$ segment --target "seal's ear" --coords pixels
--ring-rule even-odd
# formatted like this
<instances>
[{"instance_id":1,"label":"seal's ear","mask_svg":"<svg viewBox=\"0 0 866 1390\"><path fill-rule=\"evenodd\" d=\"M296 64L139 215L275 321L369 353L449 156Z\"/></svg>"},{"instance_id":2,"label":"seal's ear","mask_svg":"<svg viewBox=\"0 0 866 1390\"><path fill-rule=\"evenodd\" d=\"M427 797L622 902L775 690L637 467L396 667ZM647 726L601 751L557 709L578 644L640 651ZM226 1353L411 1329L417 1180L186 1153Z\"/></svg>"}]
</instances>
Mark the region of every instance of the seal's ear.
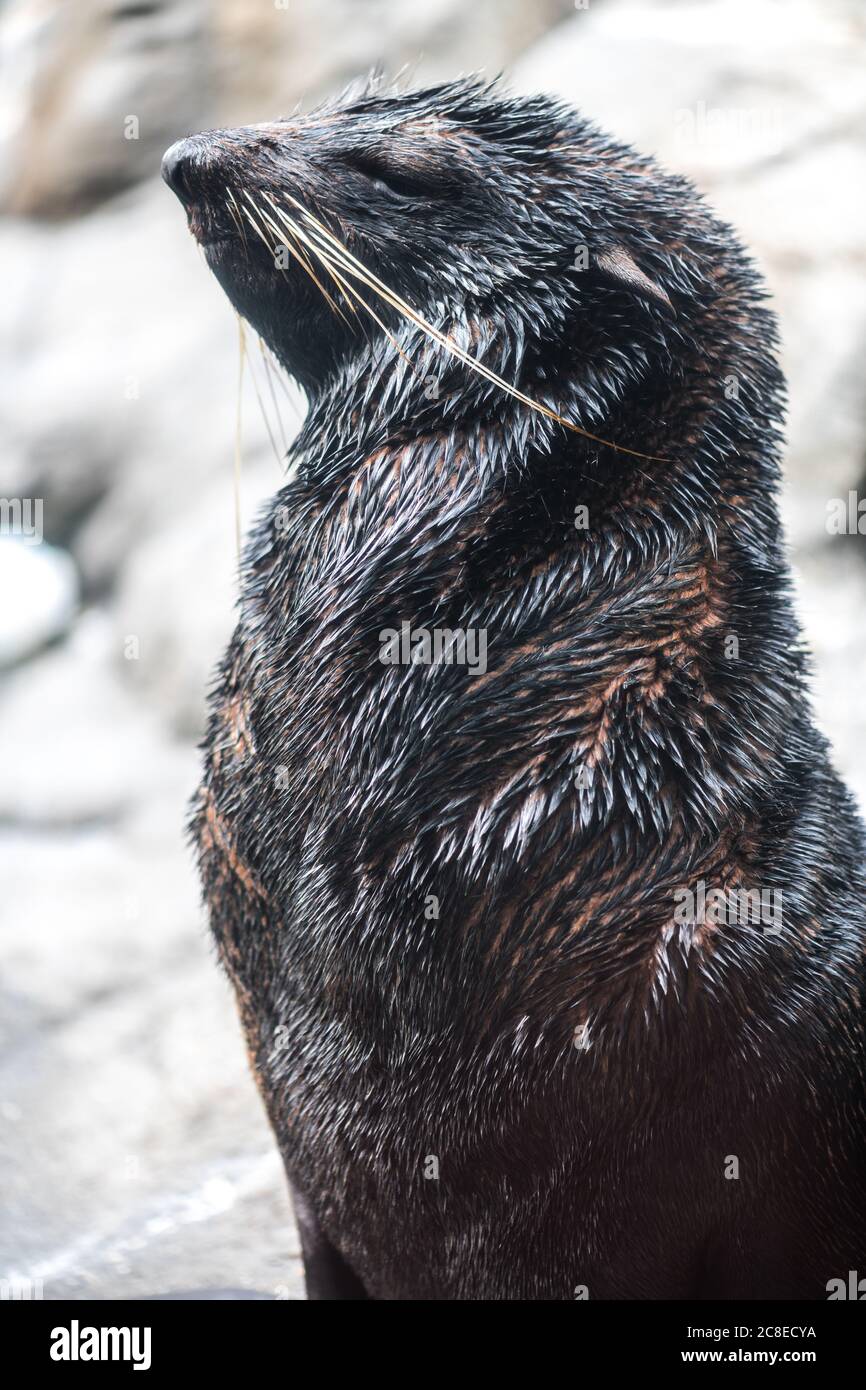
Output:
<instances>
[{"instance_id":1,"label":"seal's ear","mask_svg":"<svg viewBox=\"0 0 866 1390\"><path fill-rule=\"evenodd\" d=\"M669 297L663 288L657 284L640 268L627 249L619 244L604 249L595 255L595 266L605 279L659 303L672 313L674 309Z\"/></svg>"}]
</instances>

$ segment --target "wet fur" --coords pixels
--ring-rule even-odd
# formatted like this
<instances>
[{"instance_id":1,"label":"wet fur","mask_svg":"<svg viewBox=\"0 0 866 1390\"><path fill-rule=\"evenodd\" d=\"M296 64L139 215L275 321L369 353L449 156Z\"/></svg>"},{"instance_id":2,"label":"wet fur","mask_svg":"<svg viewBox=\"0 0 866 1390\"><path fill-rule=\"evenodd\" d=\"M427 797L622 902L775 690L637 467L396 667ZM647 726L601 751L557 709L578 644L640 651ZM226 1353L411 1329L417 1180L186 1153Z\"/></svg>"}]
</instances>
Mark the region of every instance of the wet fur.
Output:
<instances>
[{"instance_id":1,"label":"wet fur","mask_svg":"<svg viewBox=\"0 0 866 1390\"><path fill-rule=\"evenodd\" d=\"M190 219L226 292L306 387L311 410L292 453L298 470L257 523L244 554L239 622L216 685L193 827L213 930L239 1001L253 1066L298 1201L311 1296L431 1299L569 1299L584 1285L592 1298L826 1298L826 1281L866 1267L863 1179L863 830L812 721L776 501L783 388L772 320L751 262L690 188L560 105L462 82L424 93L357 93L302 119L202 137ZM256 195L287 187L387 282L496 370L586 428L666 461L644 464L584 441L506 397L382 309L412 367L374 326L350 332L296 266L280 277L262 248L233 239L221 195L226 185ZM489 670L382 665L379 632L401 624L487 629ZM703 879L708 886L774 889L783 896L784 930L673 922L674 893ZM600 268L608 249L622 249L671 304ZM416 180L416 195L375 187L367 160ZM576 506L589 507L589 529L574 526ZM573 269L578 246L589 247L589 267Z\"/></svg>"}]
</instances>

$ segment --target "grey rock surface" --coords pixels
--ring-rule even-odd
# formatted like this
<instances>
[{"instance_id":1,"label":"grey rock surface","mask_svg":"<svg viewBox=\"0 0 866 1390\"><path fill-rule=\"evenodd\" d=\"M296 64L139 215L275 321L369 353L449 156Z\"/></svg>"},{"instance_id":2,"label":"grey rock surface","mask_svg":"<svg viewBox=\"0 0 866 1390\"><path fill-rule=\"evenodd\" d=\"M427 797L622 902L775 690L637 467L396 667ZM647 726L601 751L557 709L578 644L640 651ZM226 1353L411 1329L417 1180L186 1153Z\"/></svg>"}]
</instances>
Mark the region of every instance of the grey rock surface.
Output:
<instances>
[{"instance_id":1,"label":"grey rock surface","mask_svg":"<svg viewBox=\"0 0 866 1390\"><path fill-rule=\"evenodd\" d=\"M74 211L144 177L179 128L185 131L205 123L213 102L214 52L207 0L181 0L138 6L129 0L76 0L75 4L27 0L10 0L0 31L0 59L5 73L3 119L0 125L0 207L19 213L56 215ZM196 83L189 80L191 70L197 73Z\"/></svg>"},{"instance_id":2,"label":"grey rock surface","mask_svg":"<svg viewBox=\"0 0 866 1390\"><path fill-rule=\"evenodd\" d=\"M68 554L41 540L34 531L27 536L7 537L0 549L0 590L5 596L7 608L0 630L0 668L18 663L67 631L73 619L78 603L78 579L74 564Z\"/></svg>"},{"instance_id":3,"label":"grey rock surface","mask_svg":"<svg viewBox=\"0 0 866 1390\"><path fill-rule=\"evenodd\" d=\"M106 197L149 176L172 140L209 126L241 123L283 115L299 100L309 103L380 64L392 73L408 65L423 79L436 80L485 66L496 72L555 21L572 11L570 0L473 0L430 0L412 5L403 0L280 0L160 0L146 5L122 0L7 0L0 25L0 62L5 76L0 109L0 209L21 214L59 216L102 203Z\"/></svg>"}]
</instances>

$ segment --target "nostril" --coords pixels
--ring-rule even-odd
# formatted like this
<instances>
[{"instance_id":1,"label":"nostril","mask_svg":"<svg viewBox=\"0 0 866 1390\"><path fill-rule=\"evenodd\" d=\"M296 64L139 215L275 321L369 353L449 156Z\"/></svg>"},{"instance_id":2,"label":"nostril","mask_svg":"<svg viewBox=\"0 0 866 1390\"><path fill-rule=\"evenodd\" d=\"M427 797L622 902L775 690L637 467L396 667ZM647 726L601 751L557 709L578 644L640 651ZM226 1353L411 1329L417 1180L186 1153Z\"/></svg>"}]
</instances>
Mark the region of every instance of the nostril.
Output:
<instances>
[{"instance_id":1,"label":"nostril","mask_svg":"<svg viewBox=\"0 0 866 1390\"><path fill-rule=\"evenodd\" d=\"M161 162L161 174L165 182L183 202L188 201L192 193L190 178L193 159L193 150L190 142L186 140L176 141L166 152Z\"/></svg>"}]
</instances>

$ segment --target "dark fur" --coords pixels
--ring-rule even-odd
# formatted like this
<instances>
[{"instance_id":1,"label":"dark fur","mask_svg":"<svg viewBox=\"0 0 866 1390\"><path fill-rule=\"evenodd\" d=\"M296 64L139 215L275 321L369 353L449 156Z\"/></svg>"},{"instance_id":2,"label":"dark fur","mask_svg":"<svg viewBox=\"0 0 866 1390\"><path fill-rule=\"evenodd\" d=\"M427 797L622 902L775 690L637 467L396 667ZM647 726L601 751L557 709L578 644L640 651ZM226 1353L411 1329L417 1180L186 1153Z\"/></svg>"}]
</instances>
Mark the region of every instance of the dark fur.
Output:
<instances>
[{"instance_id":1,"label":"dark fur","mask_svg":"<svg viewBox=\"0 0 866 1390\"><path fill-rule=\"evenodd\" d=\"M257 525L244 554L240 619L215 691L194 830L214 933L238 995L254 1068L298 1201L312 1296L423 1299L568 1299L583 1285L591 1298L826 1298L826 1281L866 1267L863 1173L863 830L812 721L776 501L783 387L771 318L752 264L691 188L549 99L513 99L475 83L422 92L361 94L285 123L195 137L173 174L219 282L309 393L310 413L293 451L299 469ZM494 369L584 428L664 461L642 461L590 443L506 397L379 306L415 372L374 326L350 333L297 267L279 275L263 246L238 240L221 201L225 188L292 192L384 279ZM698 882L781 891L785 926L776 938L756 926L674 925L674 893ZM379 632L401 624L487 629L489 671L381 664ZM624 250L647 280L615 272ZM573 525L576 504L589 506L589 529ZM590 248L589 268L572 268L579 245ZM439 1157L439 1180L423 1176L428 1155ZM739 1158L739 1180L724 1177L729 1155Z\"/></svg>"}]
</instances>

